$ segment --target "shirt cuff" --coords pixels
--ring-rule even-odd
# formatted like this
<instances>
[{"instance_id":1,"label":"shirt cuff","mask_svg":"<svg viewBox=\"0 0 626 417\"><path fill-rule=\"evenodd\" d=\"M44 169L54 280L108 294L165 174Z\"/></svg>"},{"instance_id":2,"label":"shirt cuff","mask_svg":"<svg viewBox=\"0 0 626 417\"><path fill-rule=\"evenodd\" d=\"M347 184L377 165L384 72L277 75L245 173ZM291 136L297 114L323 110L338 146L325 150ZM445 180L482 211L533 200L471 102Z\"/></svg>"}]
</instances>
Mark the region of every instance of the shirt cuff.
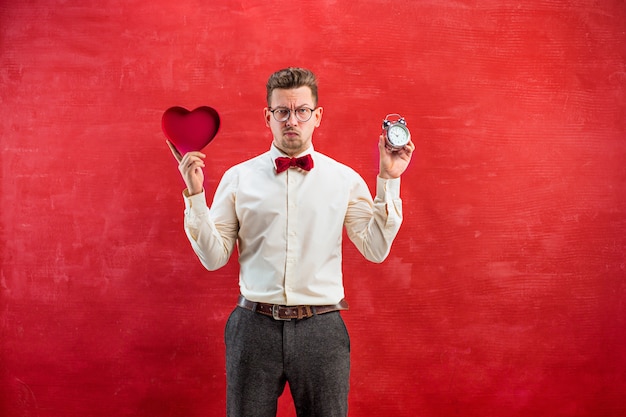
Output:
<instances>
[{"instance_id":1,"label":"shirt cuff","mask_svg":"<svg viewBox=\"0 0 626 417\"><path fill-rule=\"evenodd\" d=\"M183 194L185 205L185 211L188 212L192 211L198 214L204 211L206 205L206 201L204 189L201 193L190 196L188 189L183 190Z\"/></svg>"},{"instance_id":2,"label":"shirt cuff","mask_svg":"<svg viewBox=\"0 0 626 417\"><path fill-rule=\"evenodd\" d=\"M382 201L389 202L400 198L400 178L388 179L384 179L380 177L377 177L377 192L376 197Z\"/></svg>"}]
</instances>

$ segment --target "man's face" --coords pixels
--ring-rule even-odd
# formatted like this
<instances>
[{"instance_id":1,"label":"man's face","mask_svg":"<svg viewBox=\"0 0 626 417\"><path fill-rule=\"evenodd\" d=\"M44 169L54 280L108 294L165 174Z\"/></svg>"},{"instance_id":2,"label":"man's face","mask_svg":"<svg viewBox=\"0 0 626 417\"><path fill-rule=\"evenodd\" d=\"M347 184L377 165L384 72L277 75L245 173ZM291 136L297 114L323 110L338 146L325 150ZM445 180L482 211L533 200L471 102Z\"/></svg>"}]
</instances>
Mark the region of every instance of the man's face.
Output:
<instances>
[{"instance_id":1,"label":"man's face","mask_svg":"<svg viewBox=\"0 0 626 417\"><path fill-rule=\"evenodd\" d=\"M323 111L321 107L315 108L311 91L309 87L301 87L293 89L276 89L272 91L270 103L271 108L264 108L266 124L271 130L273 135L273 142L275 146L289 156L295 156L308 149L311 143L314 129L320 125ZM305 122L298 120L295 113L297 109L307 108L313 110L311 118ZM286 109L291 110L289 117L286 121L277 121L271 111L277 109Z\"/></svg>"}]
</instances>

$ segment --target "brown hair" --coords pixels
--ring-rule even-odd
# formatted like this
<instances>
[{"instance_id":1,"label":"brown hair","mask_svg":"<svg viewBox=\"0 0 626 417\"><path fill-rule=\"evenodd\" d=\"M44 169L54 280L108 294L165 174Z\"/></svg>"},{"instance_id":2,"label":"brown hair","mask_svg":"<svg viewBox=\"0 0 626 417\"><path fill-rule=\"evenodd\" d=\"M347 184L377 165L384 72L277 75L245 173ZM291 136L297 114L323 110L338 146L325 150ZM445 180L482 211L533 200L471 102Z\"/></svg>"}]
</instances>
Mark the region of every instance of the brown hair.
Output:
<instances>
[{"instance_id":1,"label":"brown hair","mask_svg":"<svg viewBox=\"0 0 626 417\"><path fill-rule=\"evenodd\" d=\"M270 104L271 96L274 89L293 89L301 87L309 87L311 90L314 106L317 106L318 96L317 80L315 75L310 70L302 68L291 67L282 69L272 74L269 78L266 85L267 93L267 99L268 107Z\"/></svg>"}]
</instances>

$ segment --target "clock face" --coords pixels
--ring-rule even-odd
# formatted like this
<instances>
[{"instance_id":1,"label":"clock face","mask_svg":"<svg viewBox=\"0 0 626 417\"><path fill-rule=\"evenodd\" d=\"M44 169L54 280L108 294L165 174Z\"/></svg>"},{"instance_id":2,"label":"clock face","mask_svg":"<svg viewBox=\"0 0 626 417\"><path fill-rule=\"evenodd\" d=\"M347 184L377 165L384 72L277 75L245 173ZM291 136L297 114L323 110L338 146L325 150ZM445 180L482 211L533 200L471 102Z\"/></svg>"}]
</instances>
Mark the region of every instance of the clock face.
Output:
<instances>
[{"instance_id":1,"label":"clock face","mask_svg":"<svg viewBox=\"0 0 626 417\"><path fill-rule=\"evenodd\" d=\"M394 124L389 127L387 133L387 138L391 146L400 148L405 146L409 142L410 136L408 129L404 125L398 124Z\"/></svg>"}]
</instances>

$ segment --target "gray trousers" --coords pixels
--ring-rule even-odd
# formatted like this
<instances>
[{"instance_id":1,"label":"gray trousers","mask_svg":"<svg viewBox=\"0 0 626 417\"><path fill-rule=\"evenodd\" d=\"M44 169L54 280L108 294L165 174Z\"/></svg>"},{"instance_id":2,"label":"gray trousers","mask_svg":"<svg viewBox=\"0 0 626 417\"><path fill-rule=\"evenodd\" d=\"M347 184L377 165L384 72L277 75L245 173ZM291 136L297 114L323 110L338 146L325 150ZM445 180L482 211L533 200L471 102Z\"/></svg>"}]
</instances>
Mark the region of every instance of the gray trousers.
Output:
<instances>
[{"instance_id":1,"label":"gray trousers","mask_svg":"<svg viewBox=\"0 0 626 417\"><path fill-rule=\"evenodd\" d=\"M288 381L298 417L347 417L350 359L350 341L344 322L339 312L331 312L299 320L279 321L267 316L237 307L229 317L225 331L227 384L227 417L276 417L277 403Z\"/></svg>"}]
</instances>

